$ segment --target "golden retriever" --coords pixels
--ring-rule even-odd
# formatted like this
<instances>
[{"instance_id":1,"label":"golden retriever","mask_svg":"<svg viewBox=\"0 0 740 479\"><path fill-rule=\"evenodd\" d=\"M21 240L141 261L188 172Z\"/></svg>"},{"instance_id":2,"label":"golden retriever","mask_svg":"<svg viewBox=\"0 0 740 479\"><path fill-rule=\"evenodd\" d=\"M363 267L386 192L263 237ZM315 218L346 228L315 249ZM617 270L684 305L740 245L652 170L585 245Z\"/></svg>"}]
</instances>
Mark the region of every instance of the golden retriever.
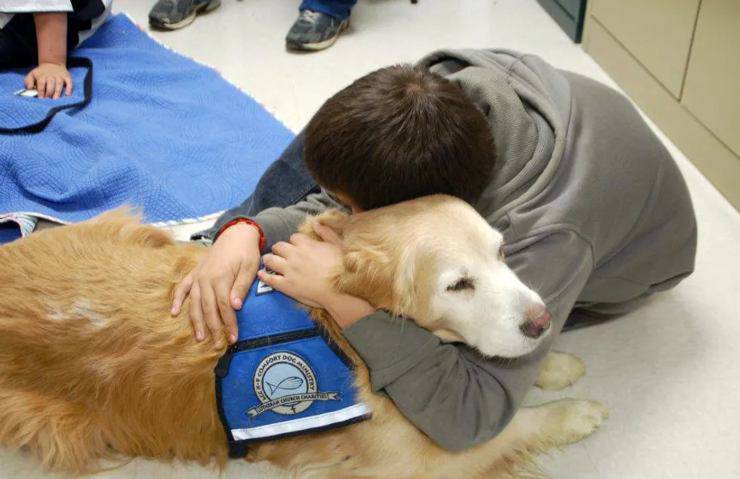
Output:
<instances>
[{"instance_id":1,"label":"golden retriever","mask_svg":"<svg viewBox=\"0 0 740 479\"><path fill-rule=\"evenodd\" d=\"M43 231L0 248L0 446L29 450L50 470L72 473L95 472L103 459L120 459L121 455L226 465L228 443L216 409L213 369L226 346L213 341L198 343L193 339L186 306L177 318L168 314L174 287L196 264L205 250L197 245L176 244L169 233L140 223L138 218L119 210L80 224ZM502 238L469 205L451 197L433 196L351 216L333 210L307 222L302 230L310 232L310 221L321 221L344 238L344 263L333 278L336 289L365 298L375 306L409 318L448 341L464 341L488 356L516 357L533 350L547 333L542 301L509 271L499 253ZM323 324L356 365L359 398L373 409L372 419L335 430L264 442L250 448L247 460L270 462L297 477L358 478L467 478L514 477L531 462L532 453L571 443L591 434L606 416L606 409L596 402L569 399L521 409L502 433L490 441L462 452L444 451L405 419L388 397L371 392L368 370L328 315L322 310L311 310L314 320ZM583 375L583 364L571 355L552 353L546 360L537 384L549 388L563 388Z\"/></svg>"}]
</instances>

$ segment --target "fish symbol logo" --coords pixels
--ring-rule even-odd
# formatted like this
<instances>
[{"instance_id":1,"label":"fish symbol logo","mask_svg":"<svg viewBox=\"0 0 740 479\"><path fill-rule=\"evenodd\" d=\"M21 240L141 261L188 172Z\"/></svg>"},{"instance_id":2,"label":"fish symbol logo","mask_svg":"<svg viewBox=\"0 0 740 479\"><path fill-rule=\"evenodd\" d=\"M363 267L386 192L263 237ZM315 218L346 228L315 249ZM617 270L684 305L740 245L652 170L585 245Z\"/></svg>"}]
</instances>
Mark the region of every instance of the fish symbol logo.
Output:
<instances>
[{"instance_id":1,"label":"fish symbol logo","mask_svg":"<svg viewBox=\"0 0 740 479\"><path fill-rule=\"evenodd\" d=\"M253 389L260 402L257 406L250 408L247 412L251 417L255 417L267 411L287 415L299 414L307 409L316 401L333 401L340 400L339 392L318 392L316 376L309 363L297 354L287 351L280 351L268 355L262 359L255 369L253 380Z\"/></svg>"},{"instance_id":2,"label":"fish symbol logo","mask_svg":"<svg viewBox=\"0 0 740 479\"><path fill-rule=\"evenodd\" d=\"M304 379L296 376L292 376L284 379L275 385L270 383L266 381L265 384L267 385L271 395L275 395L274 394L277 390L292 391L299 389L304 383Z\"/></svg>"}]
</instances>

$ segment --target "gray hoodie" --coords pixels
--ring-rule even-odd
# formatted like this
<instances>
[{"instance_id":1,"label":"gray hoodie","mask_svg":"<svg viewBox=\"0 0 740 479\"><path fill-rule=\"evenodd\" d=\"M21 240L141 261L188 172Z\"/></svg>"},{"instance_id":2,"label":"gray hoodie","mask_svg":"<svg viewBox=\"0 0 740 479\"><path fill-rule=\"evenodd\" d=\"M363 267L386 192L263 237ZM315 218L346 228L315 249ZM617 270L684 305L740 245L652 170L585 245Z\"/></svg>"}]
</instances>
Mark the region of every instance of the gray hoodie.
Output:
<instances>
[{"instance_id":1,"label":"gray hoodie","mask_svg":"<svg viewBox=\"0 0 740 479\"><path fill-rule=\"evenodd\" d=\"M696 242L696 223L688 190L673 160L627 99L608 87L576 74L557 70L535 56L500 50L435 51L419 63L457 83L488 117L494 136L498 163L489 183L475 207L505 237L507 262L525 284L533 285L553 314L553 333L536 352L511 362L485 358L462 344L443 344L436 336L408 321L401 325L382 312L367 316L343 332L368 365L374 390L387 393L404 415L442 447L452 450L464 449L494 437L507 425L537 375L537 366L570 316L606 317L632 310L646 295L672 287L693 271ZM328 195L321 191L288 208L268 208L254 217L264 230L268 246L288 238L308 214L316 214L330 207L341 207ZM219 225L239 216L238 208L221 217Z\"/></svg>"}]
</instances>

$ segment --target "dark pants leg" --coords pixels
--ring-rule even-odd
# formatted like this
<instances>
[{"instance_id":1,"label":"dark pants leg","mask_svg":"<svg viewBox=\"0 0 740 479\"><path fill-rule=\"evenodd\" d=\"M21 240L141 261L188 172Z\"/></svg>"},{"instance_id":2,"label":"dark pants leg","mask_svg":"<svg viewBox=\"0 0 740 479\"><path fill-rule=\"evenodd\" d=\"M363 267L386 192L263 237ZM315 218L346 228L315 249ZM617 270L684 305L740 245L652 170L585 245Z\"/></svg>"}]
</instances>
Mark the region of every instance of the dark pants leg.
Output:
<instances>
[{"instance_id":1,"label":"dark pants leg","mask_svg":"<svg viewBox=\"0 0 740 479\"><path fill-rule=\"evenodd\" d=\"M352 7L356 4L357 0L303 0L299 10L309 10L321 12L334 17L340 20L343 20L349 17Z\"/></svg>"},{"instance_id":2,"label":"dark pants leg","mask_svg":"<svg viewBox=\"0 0 740 479\"><path fill-rule=\"evenodd\" d=\"M286 207L299 201L309 194L318 191L319 187L309 172L303 159L304 135L302 131L289 145L275 162L268 168L259 181L253 193L247 200L249 214L254 215L269 207Z\"/></svg>"},{"instance_id":3,"label":"dark pants leg","mask_svg":"<svg viewBox=\"0 0 740 479\"><path fill-rule=\"evenodd\" d=\"M22 13L20 14L15 14L12 18L0 31L0 68L17 68L35 65L37 61L37 49L35 25L32 14Z\"/></svg>"},{"instance_id":4,"label":"dark pants leg","mask_svg":"<svg viewBox=\"0 0 740 479\"><path fill-rule=\"evenodd\" d=\"M236 217L251 217L263 210L272 207L286 207L299 201L311 193L318 192L320 188L307 169L303 157L303 132L301 132L291 143L274 163L268 168L259 181L253 193L241 204L222 214L211 229L194 234L190 239L197 240L205 238L212 240L215 235L224 224Z\"/></svg>"},{"instance_id":5,"label":"dark pants leg","mask_svg":"<svg viewBox=\"0 0 740 479\"><path fill-rule=\"evenodd\" d=\"M11 19L0 31L0 68L18 68L38 65L36 32L34 19L32 13L20 13L14 15ZM79 43L79 32L91 29L93 20L97 18L105 12L105 5L99 0L72 0L73 12L67 13L67 47L68 55Z\"/></svg>"}]
</instances>

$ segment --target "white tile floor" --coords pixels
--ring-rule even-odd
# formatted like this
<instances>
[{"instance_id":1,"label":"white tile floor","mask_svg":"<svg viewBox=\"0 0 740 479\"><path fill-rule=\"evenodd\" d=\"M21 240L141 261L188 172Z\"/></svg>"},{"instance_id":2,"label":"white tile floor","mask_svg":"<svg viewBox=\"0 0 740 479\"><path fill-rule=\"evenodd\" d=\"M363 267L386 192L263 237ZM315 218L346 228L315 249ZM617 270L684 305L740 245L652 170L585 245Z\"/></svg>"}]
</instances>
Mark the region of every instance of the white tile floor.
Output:
<instances>
[{"instance_id":1,"label":"white tile floor","mask_svg":"<svg viewBox=\"0 0 740 479\"><path fill-rule=\"evenodd\" d=\"M740 357L736 344L740 331L740 216L673 146L669 145L689 183L699 221L700 239L696 273L674 290L656 297L642 309L613 323L564 334L557 348L580 355L587 363L588 375L575 386L558 395L532 391L529 402L537 402L561 396L590 397L608 404L612 417L593 437L541 461L551 476L560 479L740 479ZM325 98L355 78L378 67L397 62L411 61L439 47L505 47L535 53L556 65L613 84L606 74L578 47L571 42L533 0L422 0L415 6L404 0L362 0L354 10L352 28L331 50L313 54L289 54L284 51L283 38L296 13L298 0L224 0L223 6L180 32L154 33L157 38L178 51L218 68L224 76L250 93L292 129L299 130ZM216 478L218 473L192 465L171 466L137 459L125 467L101 476L111 478ZM40 475L37 467L23 456L0 454L0 478L22 478ZM235 461L224 474L224 478L276 478L262 467ZM152 0L118 0L116 11L125 11L144 26ZM186 228L177 233L186 238Z\"/></svg>"}]
</instances>

